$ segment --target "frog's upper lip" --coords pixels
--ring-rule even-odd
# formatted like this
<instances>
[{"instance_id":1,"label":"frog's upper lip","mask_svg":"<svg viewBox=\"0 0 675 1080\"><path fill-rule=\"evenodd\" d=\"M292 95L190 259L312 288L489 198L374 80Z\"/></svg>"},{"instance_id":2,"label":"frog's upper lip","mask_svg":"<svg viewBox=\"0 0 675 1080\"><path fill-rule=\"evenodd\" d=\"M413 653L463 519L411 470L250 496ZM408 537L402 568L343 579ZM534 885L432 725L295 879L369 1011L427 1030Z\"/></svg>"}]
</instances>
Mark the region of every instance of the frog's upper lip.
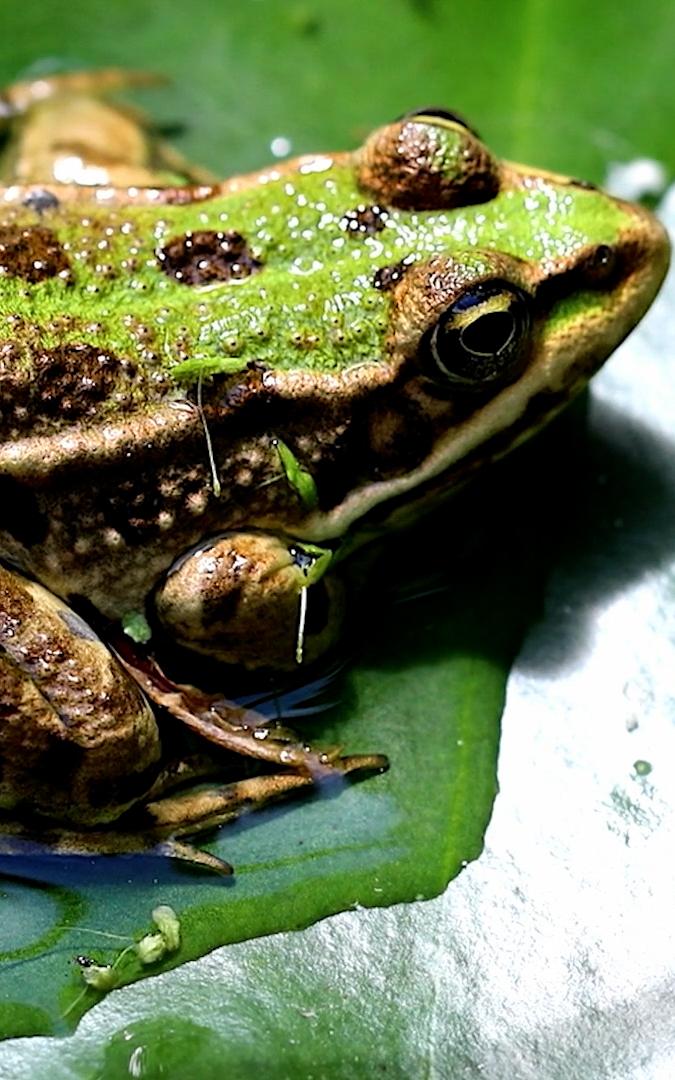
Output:
<instances>
[{"instance_id":1,"label":"frog's upper lip","mask_svg":"<svg viewBox=\"0 0 675 1080\"><path fill-rule=\"evenodd\" d=\"M669 235L661 221L649 210L639 205L617 200L631 220L619 239L618 248L624 263L624 280L616 290L615 302L611 305L618 320L616 345L638 323L655 298L663 282L670 263L671 245Z\"/></svg>"},{"instance_id":2,"label":"frog's upper lip","mask_svg":"<svg viewBox=\"0 0 675 1080\"><path fill-rule=\"evenodd\" d=\"M671 252L671 241L666 228L656 215L642 206L618 200L626 211L632 213L636 220L636 229L637 239L643 254L643 269L646 279L645 284L651 285L653 290L649 298L649 303L658 291L668 269Z\"/></svg>"}]
</instances>

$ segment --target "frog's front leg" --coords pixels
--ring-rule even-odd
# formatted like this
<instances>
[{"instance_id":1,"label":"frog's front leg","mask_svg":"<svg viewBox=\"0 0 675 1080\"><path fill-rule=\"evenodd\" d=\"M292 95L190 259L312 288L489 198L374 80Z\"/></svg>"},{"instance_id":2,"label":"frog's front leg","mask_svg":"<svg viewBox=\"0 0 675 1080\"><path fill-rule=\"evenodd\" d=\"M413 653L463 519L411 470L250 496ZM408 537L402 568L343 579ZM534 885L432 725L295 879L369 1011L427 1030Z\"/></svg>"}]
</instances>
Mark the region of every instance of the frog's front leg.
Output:
<instances>
[{"instance_id":1,"label":"frog's front leg","mask_svg":"<svg viewBox=\"0 0 675 1080\"><path fill-rule=\"evenodd\" d=\"M14 82L5 88L0 95L0 118L24 114L32 106L53 97L66 95L105 96L118 90L132 87L152 87L166 82L165 77L153 72L116 68L101 69L70 72L61 72Z\"/></svg>"},{"instance_id":2,"label":"frog's front leg","mask_svg":"<svg viewBox=\"0 0 675 1080\"><path fill-rule=\"evenodd\" d=\"M177 643L229 663L239 663L251 668L268 666L283 669L322 654L335 640L342 620L343 608L341 583L331 574L326 574L334 559L331 550L279 535L253 530L227 533L207 541L178 560L155 595L155 610L164 628Z\"/></svg>"},{"instance_id":3,"label":"frog's front leg","mask_svg":"<svg viewBox=\"0 0 675 1080\"><path fill-rule=\"evenodd\" d=\"M209 755L164 762L157 720L138 682L152 699L153 681L144 669L131 678L107 647L72 609L43 587L0 565L0 812L0 853L14 853L16 836L47 844L55 852L83 854L125 853L151 849L223 873L231 869L217 857L173 838L203 831L323 780L385 769L386 760L377 755L338 756L339 749L314 752L283 729L269 730L261 740L246 710L194 698L195 711L191 713L178 688L157 700L212 746L265 760L278 766L280 771L195 790L173 790L220 775L223 761ZM328 556L304 551L309 581L313 564ZM253 547L245 547L251 559Z\"/></svg>"}]
</instances>

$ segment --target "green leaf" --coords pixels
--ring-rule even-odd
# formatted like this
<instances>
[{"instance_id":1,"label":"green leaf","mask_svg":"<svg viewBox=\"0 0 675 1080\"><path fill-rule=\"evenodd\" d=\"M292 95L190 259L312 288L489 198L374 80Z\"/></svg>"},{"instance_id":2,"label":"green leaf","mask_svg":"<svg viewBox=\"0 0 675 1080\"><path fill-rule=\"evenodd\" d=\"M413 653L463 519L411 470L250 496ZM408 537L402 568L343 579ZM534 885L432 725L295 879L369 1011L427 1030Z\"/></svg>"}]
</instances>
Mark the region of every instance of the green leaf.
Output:
<instances>
[{"instance_id":1,"label":"green leaf","mask_svg":"<svg viewBox=\"0 0 675 1080\"><path fill-rule=\"evenodd\" d=\"M671 746L653 717L672 722L672 700L653 705L660 669L673 670L666 623L655 641L640 636L641 609L625 632L630 654L643 659L644 676L626 684L637 726L633 751L618 705L622 688L597 676L587 720L573 735L599 728L603 740L582 754L572 736L557 748L584 703L560 713L551 673L574 625L579 657L608 632L607 619L588 634L583 618L599 584L611 595L672 555L672 532L658 505L672 506L673 484L649 437L653 414L668 385L664 375L639 426L626 428L622 412L600 418L615 441L595 466L604 481L567 504L574 536L557 606L531 663L545 672L534 724L523 707L510 728L525 728L538 752L529 756L525 737L503 764L505 799L515 790L540 792L493 837L495 855L475 863L436 901L382 911L351 911L304 932L248 942L107 998L68 1043L36 1038L0 1048L0 1071L14 1078L118 1077L141 1058L146 1076L188 1074L246 1076L257 1070L277 1076L444 1075L644 1076L652 1064L669 1074L668 936L660 895L671 901L672 800L666 794ZM670 77L675 11L667 0L649 0L636 10L612 2L444 3L440 0L393 0L380 4L203 0L191 8L127 0L44 0L39 4L6 6L0 38L0 70L5 82L48 57L65 67L117 64L165 70L174 84L142 96L160 122L186 122L179 144L188 155L226 174L267 164L271 140L284 134L296 152L354 146L370 128L423 103L444 104L465 114L500 154L601 181L609 162L650 155L675 170L675 103ZM302 924L340 907L434 894L465 859L477 855L492 797L498 721L506 670L537 585L482 549L485 560L443 594L397 606L352 674L343 708L321 727L326 737L339 736L350 749L385 749L393 756L391 773L343 792L339 799L307 803L219 837L216 844L240 871L234 888L167 874L164 867L36 862L31 872L61 882L50 886L10 877L0 885L1 1019L5 1031L28 1036L59 1029L58 1016L79 989L73 954L84 952L104 962L120 948L88 932L56 928L77 925L139 937L158 901L169 902L181 916L181 962L221 942ZM535 517L521 535L524 558L552 542ZM616 406L623 409L654 376L654 357L640 358L640 379ZM496 552L517 515L508 504L491 532ZM462 511L448 519L450 533L473 537ZM645 465L640 472L622 441L626 430ZM662 610L672 607L672 580L662 593ZM595 821L618 846L603 848ZM586 831L599 848L595 859L583 845ZM411 554L399 545L395 577ZM429 548L419 544L413 558L426 564ZM437 551L448 532L427 534ZM616 784L608 784L607 762L616 762ZM535 504L551 481L530 488ZM649 777L631 763L650 761ZM607 476L619 495L607 497Z\"/></svg>"}]
</instances>

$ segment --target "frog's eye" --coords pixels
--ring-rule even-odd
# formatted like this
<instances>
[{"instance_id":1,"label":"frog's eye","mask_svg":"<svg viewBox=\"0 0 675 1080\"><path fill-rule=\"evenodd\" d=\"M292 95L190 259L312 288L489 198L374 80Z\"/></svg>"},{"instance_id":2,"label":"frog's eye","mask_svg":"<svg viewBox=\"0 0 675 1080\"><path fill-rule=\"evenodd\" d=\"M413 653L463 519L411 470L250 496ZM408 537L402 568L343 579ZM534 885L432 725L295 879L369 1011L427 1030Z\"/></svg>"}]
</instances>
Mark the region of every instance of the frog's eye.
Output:
<instances>
[{"instance_id":1,"label":"frog's eye","mask_svg":"<svg viewBox=\"0 0 675 1080\"><path fill-rule=\"evenodd\" d=\"M530 299L522 289L502 279L479 283L463 292L424 337L421 357L425 373L436 382L456 384L479 389L492 383L512 381L520 370L530 329Z\"/></svg>"},{"instance_id":2,"label":"frog's eye","mask_svg":"<svg viewBox=\"0 0 675 1080\"><path fill-rule=\"evenodd\" d=\"M444 108L432 107L420 108L409 112L398 118L399 120L424 119L432 120L436 119L454 124L466 129L469 132L477 139L481 138L478 132L459 114Z\"/></svg>"},{"instance_id":3,"label":"frog's eye","mask_svg":"<svg viewBox=\"0 0 675 1080\"><path fill-rule=\"evenodd\" d=\"M429 210L451 208L481 203L493 198L499 190L500 172L499 165L473 131L458 117L444 110L430 109L376 130L356 155L356 172L358 183L380 205L415 210Z\"/></svg>"}]
</instances>

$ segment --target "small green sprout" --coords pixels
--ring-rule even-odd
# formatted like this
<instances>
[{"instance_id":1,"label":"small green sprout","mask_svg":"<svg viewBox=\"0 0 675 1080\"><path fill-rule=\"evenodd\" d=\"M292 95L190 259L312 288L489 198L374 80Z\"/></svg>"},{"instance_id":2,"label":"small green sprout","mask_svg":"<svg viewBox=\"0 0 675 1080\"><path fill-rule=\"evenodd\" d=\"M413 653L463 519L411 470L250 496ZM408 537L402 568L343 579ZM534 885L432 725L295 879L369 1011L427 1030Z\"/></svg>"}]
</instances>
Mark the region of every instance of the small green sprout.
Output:
<instances>
[{"instance_id":1,"label":"small green sprout","mask_svg":"<svg viewBox=\"0 0 675 1080\"><path fill-rule=\"evenodd\" d=\"M100 965L93 963L82 963L83 958L78 958L81 968L82 977L86 985L100 992L107 992L115 988L118 984L118 974L113 965Z\"/></svg>"},{"instance_id":2,"label":"small green sprout","mask_svg":"<svg viewBox=\"0 0 675 1080\"><path fill-rule=\"evenodd\" d=\"M193 357L175 365L171 369L171 377L182 383L192 383L197 379L219 374L235 374L246 369L247 360L241 357L234 356L232 357Z\"/></svg>"},{"instance_id":3,"label":"small green sprout","mask_svg":"<svg viewBox=\"0 0 675 1080\"><path fill-rule=\"evenodd\" d=\"M313 477L300 463L290 448L281 439L273 438L273 444L277 450L285 477L290 487L296 492L304 506L308 510L314 510L318 504L318 491Z\"/></svg>"},{"instance_id":4,"label":"small green sprout","mask_svg":"<svg viewBox=\"0 0 675 1080\"><path fill-rule=\"evenodd\" d=\"M301 665L304 655L304 643L309 587L317 582L327 571L333 559L333 552L329 549L305 542L301 544L297 542L289 548L289 552L298 568L304 576L305 582L298 592L299 598L299 613L295 655L296 663Z\"/></svg>"},{"instance_id":5,"label":"small green sprout","mask_svg":"<svg viewBox=\"0 0 675 1080\"><path fill-rule=\"evenodd\" d=\"M166 943L164 938L160 932L146 935L136 943L135 949L141 964L146 965L153 964L164 958L167 951Z\"/></svg>"},{"instance_id":6,"label":"small green sprout","mask_svg":"<svg viewBox=\"0 0 675 1080\"><path fill-rule=\"evenodd\" d=\"M133 954L143 966L155 964L162 960L169 953L175 952L179 949L181 941L180 922L174 910L167 905L158 905L152 912L152 919L159 931L146 934L137 942L128 945L120 951L111 964L98 964L88 956L82 955L75 957L85 985L80 995L75 998L63 1015L66 1016L75 1009L89 988L105 993L121 985L122 980L120 974L123 960ZM98 936L120 937L99 931L89 930Z\"/></svg>"},{"instance_id":7,"label":"small green sprout","mask_svg":"<svg viewBox=\"0 0 675 1080\"><path fill-rule=\"evenodd\" d=\"M160 932L145 935L135 946L138 957L141 963L145 965L153 964L164 958L165 954L177 951L180 946L180 923L176 914L169 905L160 905L152 910L152 918Z\"/></svg>"},{"instance_id":8,"label":"small green sprout","mask_svg":"<svg viewBox=\"0 0 675 1080\"><path fill-rule=\"evenodd\" d=\"M152 635L152 631L143 612L131 611L122 616L121 622L124 633L129 637L137 644L144 644L148 642Z\"/></svg>"},{"instance_id":9,"label":"small green sprout","mask_svg":"<svg viewBox=\"0 0 675 1080\"><path fill-rule=\"evenodd\" d=\"M159 930L166 944L167 951L172 952L176 951L180 946L180 922L174 910L169 905L158 905L152 912L152 918Z\"/></svg>"}]
</instances>

